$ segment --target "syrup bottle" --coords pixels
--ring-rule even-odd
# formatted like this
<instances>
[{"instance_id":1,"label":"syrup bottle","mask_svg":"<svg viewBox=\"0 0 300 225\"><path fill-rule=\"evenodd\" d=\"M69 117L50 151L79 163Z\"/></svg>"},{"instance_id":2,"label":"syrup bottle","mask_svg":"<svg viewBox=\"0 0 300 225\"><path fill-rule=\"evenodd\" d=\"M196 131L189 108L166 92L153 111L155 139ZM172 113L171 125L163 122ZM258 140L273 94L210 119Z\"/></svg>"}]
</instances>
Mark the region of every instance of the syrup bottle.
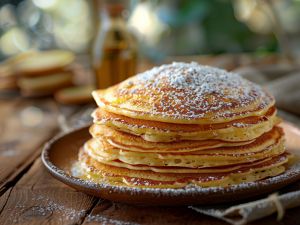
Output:
<instances>
[{"instance_id":1,"label":"syrup bottle","mask_svg":"<svg viewBox=\"0 0 300 225\"><path fill-rule=\"evenodd\" d=\"M128 29L124 15L126 13L124 1L108 1L101 1L101 6L99 10L98 31L95 39L93 51L93 64L95 71L96 78L95 80L97 88L102 89L118 83L135 74L137 65L137 41L132 32Z\"/></svg>"}]
</instances>

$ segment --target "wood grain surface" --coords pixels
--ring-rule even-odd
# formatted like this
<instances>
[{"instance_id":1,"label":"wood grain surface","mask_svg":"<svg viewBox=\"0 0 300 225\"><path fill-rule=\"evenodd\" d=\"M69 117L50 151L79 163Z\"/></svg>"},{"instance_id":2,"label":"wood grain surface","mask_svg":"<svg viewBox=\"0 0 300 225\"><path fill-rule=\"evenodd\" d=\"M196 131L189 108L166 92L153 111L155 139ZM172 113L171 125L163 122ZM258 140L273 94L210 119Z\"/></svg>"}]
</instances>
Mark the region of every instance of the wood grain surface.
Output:
<instances>
[{"instance_id":1,"label":"wood grain surface","mask_svg":"<svg viewBox=\"0 0 300 225\"><path fill-rule=\"evenodd\" d=\"M0 224L4 225L9 224L34 224L38 225L43 224L80 224L87 213L91 208L96 200L92 197L76 191L64 185L51 177L45 170L39 158L27 173L20 180L15 186L7 191L0 199L0 209L2 208L0 216Z\"/></svg>"},{"instance_id":2,"label":"wood grain surface","mask_svg":"<svg viewBox=\"0 0 300 225\"><path fill-rule=\"evenodd\" d=\"M41 145L54 134L55 129L57 129L57 108L52 100L37 100L33 101L29 100L25 101L19 99L15 100L1 100L0 103L0 151L0 193L4 188L10 182L28 166L29 166L39 154L38 150Z\"/></svg>"}]
</instances>

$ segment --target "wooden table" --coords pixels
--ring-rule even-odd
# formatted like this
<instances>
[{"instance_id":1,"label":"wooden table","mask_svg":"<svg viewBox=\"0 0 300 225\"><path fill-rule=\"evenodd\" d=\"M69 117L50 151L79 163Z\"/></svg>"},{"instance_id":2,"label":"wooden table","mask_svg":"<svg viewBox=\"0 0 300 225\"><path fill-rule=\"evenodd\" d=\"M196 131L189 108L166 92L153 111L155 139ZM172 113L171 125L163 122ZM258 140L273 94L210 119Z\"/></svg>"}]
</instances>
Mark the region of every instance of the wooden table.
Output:
<instances>
[{"instance_id":1,"label":"wooden table","mask_svg":"<svg viewBox=\"0 0 300 225\"><path fill-rule=\"evenodd\" d=\"M116 203L96 198L77 191L52 178L45 169L40 160L40 154L43 144L59 131L59 121L61 121L61 114L70 121L76 121L82 107L60 107L51 99L45 99L33 100L16 98L0 100L0 220L0 225L11 224L123 224L198 224L217 225L226 224L225 222L197 213L185 207L141 207ZM288 210L282 222L277 222L274 215L252 224L300 224L300 207Z\"/></svg>"}]
</instances>

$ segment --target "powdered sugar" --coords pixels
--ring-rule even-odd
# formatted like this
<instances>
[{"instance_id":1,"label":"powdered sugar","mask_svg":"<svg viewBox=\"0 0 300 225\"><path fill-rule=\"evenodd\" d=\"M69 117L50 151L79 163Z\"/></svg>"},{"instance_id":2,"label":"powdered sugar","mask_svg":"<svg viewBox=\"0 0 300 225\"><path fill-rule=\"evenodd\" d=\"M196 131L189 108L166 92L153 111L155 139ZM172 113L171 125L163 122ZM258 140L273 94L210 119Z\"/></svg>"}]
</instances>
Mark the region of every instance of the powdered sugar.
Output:
<instances>
[{"instance_id":1,"label":"powdered sugar","mask_svg":"<svg viewBox=\"0 0 300 225\"><path fill-rule=\"evenodd\" d=\"M232 126L239 128L244 128L250 125L243 123L233 123Z\"/></svg>"},{"instance_id":2,"label":"powdered sugar","mask_svg":"<svg viewBox=\"0 0 300 225\"><path fill-rule=\"evenodd\" d=\"M49 197L40 194L36 194L31 200L33 202L38 202L40 205L28 205L26 201L24 202L20 201L15 205L13 209L9 208L6 210L11 211L9 216L8 221L12 223L18 223L23 224L26 220L30 220L30 218L49 218L53 216L54 212L58 213L62 215L61 217L58 216L54 218L57 222L64 223L67 221L78 221L86 215L86 210L80 209L76 209L76 207L68 207L53 200Z\"/></svg>"},{"instance_id":3,"label":"powdered sugar","mask_svg":"<svg viewBox=\"0 0 300 225\"><path fill-rule=\"evenodd\" d=\"M119 225L138 225L138 223L134 223L131 221L127 222L122 220L115 219L100 215L101 214L96 214L94 215L88 215L87 220L85 220L89 223L92 222L96 222L101 224L104 225L112 225L110 224Z\"/></svg>"},{"instance_id":4,"label":"powdered sugar","mask_svg":"<svg viewBox=\"0 0 300 225\"><path fill-rule=\"evenodd\" d=\"M150 110L145 113L167 117L171 117L187 119L192 119L203 118L210 115L208 114L214 113L216 117L229 116L233 116L234 109L241 107L246 107L255 102L262 102L261 108L270 104L273 100L261 87L249 81L244 79L237 74L228 72L224 70L212 67L200 65L194 62L190 63L174 63L160 66L139 74L135 77L124 82L117 90L117 95L122 96L127 95L131 104L138 109L139 102L134 99L138 99L148 106L146 107Z\"/></svg>"}]
</instances>

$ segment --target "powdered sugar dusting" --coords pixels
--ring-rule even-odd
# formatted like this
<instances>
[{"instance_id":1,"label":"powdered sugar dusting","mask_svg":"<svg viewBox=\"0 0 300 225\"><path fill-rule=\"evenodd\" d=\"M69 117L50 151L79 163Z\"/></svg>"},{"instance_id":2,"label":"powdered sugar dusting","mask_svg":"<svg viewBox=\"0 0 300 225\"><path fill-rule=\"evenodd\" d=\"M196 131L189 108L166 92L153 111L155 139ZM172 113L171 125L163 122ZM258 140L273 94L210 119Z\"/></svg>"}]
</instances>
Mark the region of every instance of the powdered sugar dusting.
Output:
<instances>
[{"instance_id":1,"label":"powdered sugar dusting","mask_svg":"<svg viewBox=\"0 0 300 225\"><path fill-rule=\"evenodd\" d=\"M175 63L160 66L139 74L137 76L122 83L117 90L116 96L124 96L128 97L129 103L133 108L138 109L140 101L149 110L145 113L167 117L189 119L193 119L210 117L213 112L216 117L233 116L235 109L242 107L246 107L251 104L261 102L260 108L264 108L273 102L273 98L268 95L261 87L249 81L244 79L237 74L213 67L201 65L195 62L189 63Z\"/></svg>"},{"instance_id":2,"label":"powdered sugar dusting","mask_svg":"<svg viewBox=\"0 0 300 225\"><path fill-rule=\"evenodd\" d=\"M26 219L30 219L31 217L36 218L50 218L55 213L61 214L63 216L57 216L53 219L57 222L63 224L67 221L78 221L86 215L87 210L81 209L76 209L76 207L68 207L62 204L55 201L48 197L41 194L37 194L32 197L31 201L39 203L39 205L29 205L25 202L20 201L15 205L13 209L8 208L8 211L10 211L10 215L8 221L12 223L24 224Z\"/></svg>"},{"instance_id":3,"label":"powdered sugar dusting","mask_svg":"<svg viewBox=\"0 0 300 225\"><path fill-rule=\"evenodd\" d=\"M137 225L140 223L134 223L131 221L126 221L110 218L106 216L102 216L101 214L96 214L92 215L88 215L87 220L85 221L89 222L87 223L94 222L104 225L111 225L109 224L118 225Z\"/></svg>"}]
</instances>

